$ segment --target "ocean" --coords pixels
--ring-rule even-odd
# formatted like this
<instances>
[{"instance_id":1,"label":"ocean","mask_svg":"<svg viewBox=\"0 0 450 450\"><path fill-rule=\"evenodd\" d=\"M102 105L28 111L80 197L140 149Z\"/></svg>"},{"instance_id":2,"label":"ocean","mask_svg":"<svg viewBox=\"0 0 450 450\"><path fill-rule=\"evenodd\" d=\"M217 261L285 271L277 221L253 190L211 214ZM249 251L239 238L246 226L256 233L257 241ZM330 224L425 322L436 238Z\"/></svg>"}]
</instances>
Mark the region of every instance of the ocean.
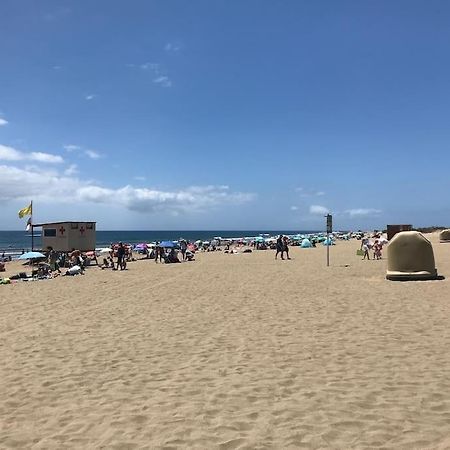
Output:
<instances>
[{"instance_id":1,"label":"ocean","mask_svg":"<svg viewBox=\"0 0 450 450\"><path fill-rule=\"evenodd\" d=\"M101 247L108 246L112 243L121 242L132 244L144 242L151 242L167 240L176 240L183 238L189 241L202 240L210 240L214 237L219 236L223 238L231 237L236 238L248 236L256 236L267 233L271 236L282 234L290 235L299 233L301 234L316 233L316 230L309 230L303 231L295 230L188 230L175 230L167 231L159 230L153 231L96 231L96 247ZM8 253L12 250L31 250L31 234L24 231L0 231L0 256L2 252ZM34 249L41 249L41 242L40 233L34 237Z\"/></svg>"}]
</instances>

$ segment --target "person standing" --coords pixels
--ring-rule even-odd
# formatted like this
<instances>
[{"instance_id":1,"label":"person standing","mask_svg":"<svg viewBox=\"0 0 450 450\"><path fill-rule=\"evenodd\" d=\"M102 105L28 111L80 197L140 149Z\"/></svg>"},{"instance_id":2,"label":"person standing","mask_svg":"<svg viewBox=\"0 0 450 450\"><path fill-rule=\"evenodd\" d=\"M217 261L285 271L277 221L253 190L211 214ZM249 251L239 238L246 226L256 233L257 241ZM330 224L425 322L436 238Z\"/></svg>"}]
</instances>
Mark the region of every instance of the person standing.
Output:
<instances>
[{"instance_id":1,"label":"person standing","mask_svg":"<svg viewBox=\"0 0 450 450\"><path fill-rule=\"evenodd\" d=\"M276 252L275 259L277 259L279 253L281 253L281 259L284 260L284 248L283 235L279 235L276 242Z\"/></svg>"},{"instance_id":2,"label":"person standing","mask_svg":"<svg viewBox=\"0 0 450 450\"><path fill-rule=\"evenodd\" d=\"M288 242L289 240L287 236L284 236L283 239L283 249L286 254L287 259L290 260L289 253L289 249Z\"/></svg>"},{"instance_id":3,"label":"person standing","mask_svg":"<svg viewBox=\"0 0 450 450\"><path fill-rule=\"evenodd\" d=\"M182 260L185 261L186 259L187 244L186 240L182 239L179 242L181 254L182 254Z\"/></svg>"},{"instance_id":4,"label":"person standing","mask_svg":"<svg viewBox=\"0 0 450 450\"><path fill-rule=\"evenodd\" d=\"M368 261L369 260L370 260L369 248L368 239L366 242L362 244L362 249L364 253L363 258L361 259L365 260L367 256Z\"/></svg>"},{"instance_id":5,"label":"person standing","mask_svg":"<svg viewBox=\"0 0 450 450\"><path fill-rule=\"evenodd\" d=\"M117 269L124 270L125 266L125 255L126 251L124 246L122 242L119 242L119 244L117 250Z\"/></svg>"}]
</instances>

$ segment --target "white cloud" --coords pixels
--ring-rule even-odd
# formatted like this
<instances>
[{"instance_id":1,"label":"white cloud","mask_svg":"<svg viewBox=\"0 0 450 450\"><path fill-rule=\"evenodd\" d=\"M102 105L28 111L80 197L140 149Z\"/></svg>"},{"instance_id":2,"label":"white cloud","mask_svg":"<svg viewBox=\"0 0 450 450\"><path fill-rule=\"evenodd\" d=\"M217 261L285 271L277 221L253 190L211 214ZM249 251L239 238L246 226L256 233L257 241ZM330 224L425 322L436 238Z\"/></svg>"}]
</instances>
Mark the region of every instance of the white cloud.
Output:
<instances>
[{"instance_id":1,"label":"white cloud","mask_svg":"<svg viewBox=\"0 0 450 450\"><path fill-rule=\"evenodd\" d=\"M121 205L130 210L142 212L153 212L166 210L172 212L179 212L200 211L228 203L237 204L248 202L254 198L254 194L229 192L229 190L219 186L190 187L183 190L173 191L163 191L144 188L136 188L128 185L118 189L111 189L95 186L81 187L78 191L78 197L82 200L98 203L112 203Z\"/></svg>"},{"instance_id":2,"label":"white cloud","mask_svg":"<svg viewBox=\"0 0 450 450\"><path fill-rule=\"evenodd\" d=\"M378 209L366 208L359 208L355 209L349 209L344 212L348 214L352 217L359 216L374 216L379 215L382 211Z\"/></svg>"},{"instance_id":3,"label":"white cloud","mask_svg":"<svg viewBox=\"0 0 450 450\"><path fill-rule=\"evenodd\" d=\"M0 126L4 126L8 124L9 122L1 117L0 118Z\"/></svg>"},{"instance_id":4,"label":"white cloud","mask_svg":"<svg viewBox=\"0 0 450 450\"><path fill-rule=\"evenodd\" d=\"M77 145L72 145L68 144L70 145L64 145L63 147L67 152L71 152L79 150L81 150L81 147Z\"/></svg>"},{"instance_id":5,"label":"white cloud","mask_svg":"<svg viewBox=\"0 0 450 450\"><path fill-rule=\"evenodd\" d=\"M49 203L66 202L69 198L71 202L87 202L119 206L129 210L145 213L164 212L172 214L196 212L203 212L219 206L243 204L254 199L255 195L250 193L232 192L227 186L195 186L177 190L165 191L147 188L138 188L128 185L114 189L97 185L91 181L68 176L67 172L63 175L33 167L23 169L6 165L0 165L0 178L2 182L2 188L0 192L0 201L22 200L27 199L31 196L37 200Z\"/></svg>"},{"instance_id":6,"label":"white cloud","mask_svg":"<svg viewBox=\"0 0 450 450\"><path fill-rule=\"evenodd\" d=\"M64 171L64 175L68 176L72 176L78 173L78 168L76 164L72 164Z\"/></svg>"},{"instance_id":7,"label":"white cloud","mask_svg":"<svg viewBox=\"0 0 450 450\"><path fill-rule=\"evenodd\" d=\"M62 66L56 65L55 64L52 68L54 69L52 70L61 70L62 68Z\"/></svg>"},{"instance_id":8,"label":"white cloud","mask_svg":"<svg viewBox=\"0 0 450 450\"><path fill-rule=\"evenodd\" d=\"M93 159L99 159L101 158L101 154L93 150L90 150L88 149L83 152L90 158Z\"/></svg>"},{"instance_id":9,"label":"white cloud","mask_svg":"<svg viewBox=\"0 0 450 450\"><path fill-rule=\"evenodd\" d=\"M145 181L146 179L146 177L142 176L134 176L134 179L138 181Z\"/></svg>"},{"instance_id":10,"label":"white cloud","mask_svg":"<svg viewBox=\"0 0 450 450\"><path fill-rule=\"evenodd\" d=\"M297 211L299 208L296 206L291 206L290 209L292 211Z\"/></svg>"},{"instance_id":11,"label":"white cloud","mask_svg":"<svg viewBox=\"0 0 450 450\"><path fill-rule=\"evenodd\" d=\"M325 215L329 213L329 209L324 206L318 205L311 205L309 209L310 214L315 215Z\"/></svg>"},{"instance_id":12,"label":"white cloud","mask_svg":"<svg viewBox=\"0 0 450 450\"><path fill-rule=\"evenodd\" d=\"M61 156L40 152L30 152L32 153L23 152L11 147L2 145L0 143L0 160L9 161L34 161L48 163L60 163L65 162Z\"/></svg>"},{"instance_id":13,"label":"white cloud","mask_svg":"<svg viewBox=\"0 0 450 450\"><path fill-rule=\"evenodd\" d=\"M163 75L165 76L160 76L154 79L153 82L156 84L158 84L163 87L167 87L167 88L172 86L172 83L168 76Z\"/></svg>"},{"instance_id":14,"label":"white cloud","mask_svg":"<svg viewBox=\"0 0 450 450\"><path fill-rule=\"evenodd\" d=\"M94 99L97 96L94 94L88 94L86 95L85 96L85 100L89 101Z\"/></svg>"},{"instance_id":15,"label":"white cloud","mask_svg":"<svg viewBox=\"0 0 450 450\"><path fill-rule=\"evenodd\" d=\"M63 158L62 157L58 155L54 155L46 153L40 152L31 152L29 155L29 159L35 161L43 162L48 163L60 163L64 162Z\"/></svg>"}]
</instances>

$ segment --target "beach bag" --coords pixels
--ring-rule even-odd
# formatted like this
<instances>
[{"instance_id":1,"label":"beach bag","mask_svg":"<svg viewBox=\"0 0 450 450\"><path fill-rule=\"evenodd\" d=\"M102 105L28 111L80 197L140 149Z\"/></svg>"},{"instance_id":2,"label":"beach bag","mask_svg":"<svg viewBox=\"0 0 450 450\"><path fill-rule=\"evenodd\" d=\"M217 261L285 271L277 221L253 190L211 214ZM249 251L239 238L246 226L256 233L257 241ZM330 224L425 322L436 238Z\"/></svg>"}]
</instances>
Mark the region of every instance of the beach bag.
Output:
<instances>
[{"instance_id":1,"label":"beach bag","mask_svg":"<svg viewBox=\"0 0 450 450\"><path fill-rule=\"evenodd\" d=\"M362 249L358 249L357 251L356 249L356 255L359 256L364 256L364 251Z\"/></svg>"}]
</instances>

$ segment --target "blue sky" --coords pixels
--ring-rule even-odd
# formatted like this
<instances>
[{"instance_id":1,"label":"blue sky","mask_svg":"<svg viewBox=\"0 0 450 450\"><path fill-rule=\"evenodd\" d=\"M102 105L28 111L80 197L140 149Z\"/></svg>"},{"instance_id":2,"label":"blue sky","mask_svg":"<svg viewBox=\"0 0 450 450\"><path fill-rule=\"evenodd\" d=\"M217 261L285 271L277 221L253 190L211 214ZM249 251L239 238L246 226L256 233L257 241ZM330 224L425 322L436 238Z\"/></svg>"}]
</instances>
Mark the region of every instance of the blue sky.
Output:
<instances>
[{"instance_id":1,"label":"blue sky","mask_svg":"<svg viewBox=\"0 0 450 450\"><path fill-rule=\"evenodd\" d=\"M333 213L335 228L378 228L390 223L411 223L417 226L450 223L449 189L450 103L450 3L446 1L272 1L260 0L124 1L3 0L0 5L0 229L22 229L25 221L17 218L17 211L34 199L34 221L65 220L96 220L100 229L322 229L326 211Z\"/></svg>"}]
</instances>

